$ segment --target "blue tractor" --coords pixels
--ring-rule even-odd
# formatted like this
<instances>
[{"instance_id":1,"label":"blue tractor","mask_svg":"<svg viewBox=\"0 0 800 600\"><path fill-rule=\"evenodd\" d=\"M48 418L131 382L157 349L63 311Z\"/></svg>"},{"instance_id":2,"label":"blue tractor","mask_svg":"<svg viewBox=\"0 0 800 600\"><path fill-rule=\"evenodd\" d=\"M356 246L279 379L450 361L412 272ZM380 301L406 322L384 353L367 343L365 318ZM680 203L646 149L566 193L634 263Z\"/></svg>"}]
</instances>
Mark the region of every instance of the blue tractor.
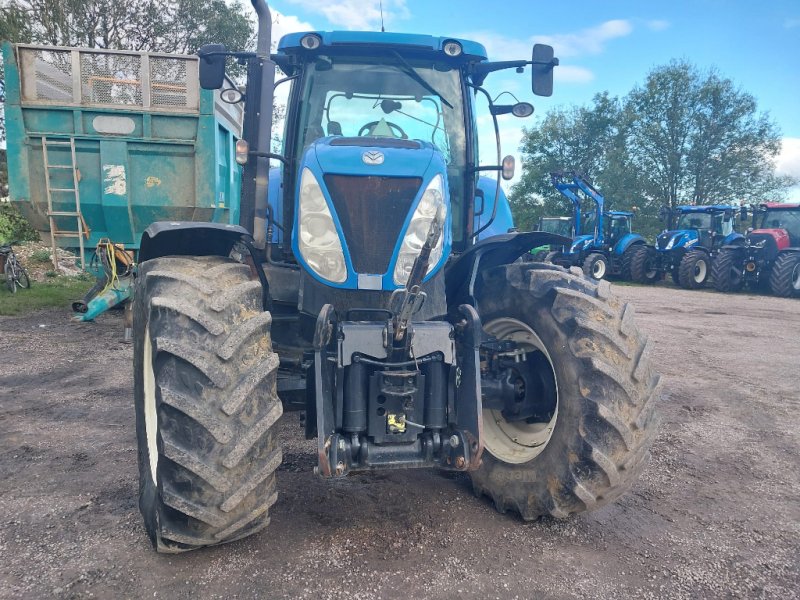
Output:
<instances>
[{"instance_id":1,"label":"blue tractor","mask_svg":"<svg viewBox=\"0 0 800 600\"><path fill-rule=\"evenodd\" d=\"M662 215L666 220L666 230L657 236L655 246L643 246L636 249L631 265L631 278L638 283L652 283L664 278L668 272L674 283L686 289L698 289L705 286L711 273L713 261L722 246L738 246L744 244L744 236L734 230L736 208L730 205L677 206L674 210L662 209Z\"/></svg>"},{"instance_id":2,"label":"blue tractor","mask_svg":"<svg viewBox=\"0 0 800 600\"><path fill-rule=\"evenodd\" d=\"M140 474L139 505L149 537L159 552L178 552L240 539L266 527L276 496L276 472L282 457L276 425L284 410L303 410L306 437L316 439L315 472L325 479L360 471L427 467L469 473L476 493L491 496L499 510L516 510L527 520L548 515L562 518L615 500L641 473L655 430L653 411L659 378L649 364L646 340L633 323L630 310L608 288L556 266L516 260L535 246L570 241L552 233L512 231L511 211L498 182L480 176L487 169L511 177L513 159L479 167L476 96L486 98L499 150L498 114L530 115L531 104L495 105L482 84L494 70L531 68L533 94L550 95L555 60L551 46L535 45L530 60L490 62L481 44L451 37L373 32L311 32L286 35L271 56L270 14L264 0L252 0L260 20L256 53L230 52L218 44L200 48L200 82L205 89L221 86L227 56L248 64L247 98L237 90L223 90L222 102L245 102L245 126L236 157L244 165L240 225L157 221L143 234L135 285L134 330L134 387ZM282 153L270 153L274 85L290 85ZM285 76L273 85L276 64ZM281 164L270 177L269 159Z\"/></svg>"},{"instance_id":3,"label":"blue tractor","mask_svg":"<svg viewBox=\"0 0 800 600\"><path fill-rule=\"evenodd\" d=\"M634 213L627 211L604 211L605 200L603 195L595 188L586 176L573 172L553 172L551 176L553 184L558 191L571 202L573 214L572 222L575 234L570 244L554 250L545 258L549 262L566 267L577 266L581 268L586 276L596 280L604 279L608 274L630 280L630 270L632 257L636 249L645 245L645 239L637 233L632 233L631 226ZM582 206L586 200L591 202L594 209L582 215Z\"/></svg>"}]
</instances>

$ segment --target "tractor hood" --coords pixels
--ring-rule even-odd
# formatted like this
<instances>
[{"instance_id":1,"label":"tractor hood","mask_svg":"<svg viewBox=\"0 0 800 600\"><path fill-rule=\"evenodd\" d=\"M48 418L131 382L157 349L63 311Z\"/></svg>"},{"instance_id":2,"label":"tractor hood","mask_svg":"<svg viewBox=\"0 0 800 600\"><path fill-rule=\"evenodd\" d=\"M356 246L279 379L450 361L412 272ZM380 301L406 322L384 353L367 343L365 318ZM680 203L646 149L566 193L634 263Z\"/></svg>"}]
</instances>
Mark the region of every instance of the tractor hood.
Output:
<instances>
[{"instance_id":1,"label":"tractor hood","mask_svg":"<svg viewBox=\"0 0 800 600\"><path fill-rule=\"evenodd\" d=\"M421 177L427 170L436 151L432 144L416 141L391 138L367 137L348 138L344 137L327 137L317 141L313 146L318 164L323 173L336 173L366 176Z\"/></svg>"},{"instance_id":2,"label":"tractor hood","mask_svg":"<svg viewBox=\"0 0 800 600\"><path fill-rule=\"evenodd\" d=\"M667 251L678 248L687 248L692 246L697 243L699 239L697 230L670 230L657 235L656 246L658 250Z\"/></svg>"},{"instance_id":3,"label":"tractor hood","mask_svg":"<svg viewBox=\"0 0 800 600\"><path fill-rule=\"evenodd\" d=\"M594 239L594 235L579 235L574 238L570 247L569 253L575 253L579 252L592 243Z\"/></svg>"},{"instance_id":4,"label":"tractor hood","mask_svg":"<svg viewBox=\"0 0 800 600\"><path fill-rule=\"evenodd\" d=\"M446 165L441 153L429 143L388 137L352 137L332 136L319 139L306 149L299 165L292 244L295 256L311 277L328 286L346 289L390 291L402 287L414 261L427 235L436 206L442 205L446 217L440 241L432 253L426 282L439 272L449 256L452 240L450 207Z\"/></svg>"}]
</instances>

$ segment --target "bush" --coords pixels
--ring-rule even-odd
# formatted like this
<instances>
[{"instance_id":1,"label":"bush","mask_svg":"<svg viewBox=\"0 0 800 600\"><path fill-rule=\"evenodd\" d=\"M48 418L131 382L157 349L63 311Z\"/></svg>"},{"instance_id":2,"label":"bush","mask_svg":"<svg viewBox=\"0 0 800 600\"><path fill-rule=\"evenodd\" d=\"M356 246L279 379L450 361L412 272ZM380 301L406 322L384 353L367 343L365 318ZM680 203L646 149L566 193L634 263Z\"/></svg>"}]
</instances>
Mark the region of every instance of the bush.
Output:
<instances>
[{"instance_id":1,"label":"bush","mask_svg":"<svg viewBox=\"0 0 800 600\"><path fill-rule=\"evenodd\" d=\"M30 254L29 259L33 262L44 263L48 263L52 261L52 251L49 249L40 249L34 251Z\"/></svg>"},{"instance_id":2,"label":"bush","mask_svg":"<svg viewBox=\"0 0 800 600\"><path fill-rule=\"evenodd\" d=\"M39 241L38 233L33 229L25 218L21 214L15 205L9 202L2 202L0 205L0 242Z\"/></svg>"}]
</instances>

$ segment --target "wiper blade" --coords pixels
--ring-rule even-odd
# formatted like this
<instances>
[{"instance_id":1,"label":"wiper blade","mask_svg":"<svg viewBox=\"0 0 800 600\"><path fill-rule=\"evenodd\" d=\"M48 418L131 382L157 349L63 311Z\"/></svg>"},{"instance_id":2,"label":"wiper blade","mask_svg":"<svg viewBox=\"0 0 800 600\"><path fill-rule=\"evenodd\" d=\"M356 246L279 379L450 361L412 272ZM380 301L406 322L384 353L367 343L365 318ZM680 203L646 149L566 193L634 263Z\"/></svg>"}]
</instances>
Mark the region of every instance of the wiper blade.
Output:
<instances>
[{"instance_id":1,"label":"wiper blade","mask_svg":"<svg viewBox=\"0 0 800 600\"><path fill-rule=\"evenodd\" d=\"M392 51L392 52L405 68L400 70L405 73L429 92L439 97L444 105L452 109L453 105L439 92L434 88L396 51Z\"/></svg>"}]
</instances>

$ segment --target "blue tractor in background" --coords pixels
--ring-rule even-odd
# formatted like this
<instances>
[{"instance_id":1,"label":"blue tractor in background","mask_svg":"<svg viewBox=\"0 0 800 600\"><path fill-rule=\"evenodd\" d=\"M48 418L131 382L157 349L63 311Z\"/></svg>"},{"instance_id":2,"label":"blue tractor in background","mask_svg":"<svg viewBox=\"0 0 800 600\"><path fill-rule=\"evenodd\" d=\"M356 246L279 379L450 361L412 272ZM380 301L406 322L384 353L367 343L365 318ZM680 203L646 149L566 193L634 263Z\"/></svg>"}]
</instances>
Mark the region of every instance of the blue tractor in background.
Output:
<instances>
[{"instance_id":1,"label":"blue tractor in background","mask_svg":"<svg viewBox=\"0 0 800 600\"><path fill-rule=\"evenodd\" d=\"M549 262L566 267L577 266L581 268L586 276L596 280L602 279L608 275L614 275L626 280L630 278L632 257L637 247L644 247L646 243L644 238L631 230L634 213L627 211L605 211L605 198L584 175L573 172L553 172L551 176L553 184L558 191L569 200L572 206L574 236L570 244L551 251L545 259ZM593 209L586 213L582 213L582 206L586 200L591 202Z\"/></svg>"},{"instance_id":2,"label":"blue tractor in background","mask_svg":"<svg viewBox=\"0 0 800 600\"><path fill-rule=\"evenodd\" d=\"M304 410L305 437L316 440L315 473L326 479L361 471L429 467L469 473L476 493L490 496L499 510L515 510L528 520L547 514L560 518L614 501L642 471L655 433L654 402L660 380L647 361L646 339L631 320L631 312L607 288L556 266L517 260L535 246L570 243L567 238L542 232L516 232L499 182L480 176L487 169L512 177L513 158L500 159L497 114L531 115L531 104L496 105L482 84L495 70L531 68L534 95L552 94L553 48L535 44L531 60L490 62L481 44L451 37L375 32L309 32L286 35L271 55L271 16L264 0L252 0L260 21L257 52L232 52L212 43L200 49L199 79L204 89L222 86L227 56L248 64L247 98L237 90L224 91L223 102L245 102L244 136L237 144L237 161L244 165L239 225L171 221L152 223L142 237L134 296L134 387L140 478L139 505L151 542L161 552L179 552L240 539L266 527L277 496L275 474L282 458L276 424L284 410ZM270 153L274 85L290 85L282 153ZM485 98L499 154L482 167L477 152L478 98ZM269 159L280 162L270 187ZM277 64L284 76L273 84Z\"/></svg>"},{"instance_id":3,"label":"blue tractor in background","mask_svg":"<svg viewBox=\"0 0 800 600\"><path fill-rule=\"evenodd\" d=\"M653 283L663 278L669 273L674 283L686 289L698 289L705 286L711 274L713 260L723 246L736 246L744 244L744 236L735 231L736 208L730 205L678 206L674 210L662 209L662 215L666 221L666 230L657 236L655 246L643 246L636 249L631 262L631 276L634 282Z\"/></svg>"}]
</instances>

